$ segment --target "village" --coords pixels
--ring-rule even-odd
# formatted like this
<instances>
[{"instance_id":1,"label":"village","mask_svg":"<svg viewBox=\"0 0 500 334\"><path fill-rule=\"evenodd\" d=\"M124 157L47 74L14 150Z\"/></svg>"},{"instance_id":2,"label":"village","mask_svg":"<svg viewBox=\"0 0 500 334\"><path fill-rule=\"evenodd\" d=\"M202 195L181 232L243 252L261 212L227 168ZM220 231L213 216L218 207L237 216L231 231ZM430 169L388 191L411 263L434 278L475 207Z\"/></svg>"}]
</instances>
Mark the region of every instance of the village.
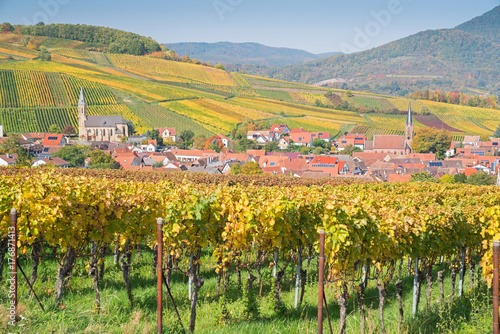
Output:
<instances>
[{"instance_id":1,"label":"village","mask_svg":"<svg viewBox=\"0 0 500 334\"><path fill-rule=\"evenodd\" d=\"M209 149L178 148L185 146L174 127L154 129L166 145L159 145L158 140L150 139L146 136L130 136L120 141L119 133L108 130L108 135L103 131L93 130L94 137L83 138L82 133L92 133L84 126L90 124L87 117L80 124L80 141L70 140L70 136L54 133L20 133L19 144L31 158L31 167L49 166L63 168L73 167L70 162L58 157L58 152L66 147L87 145L87 149L93 152L98 151L112 163L111 168L140 171L154 170L167 172L171 171L198 172L213 174L235 174L239 173L285 175L296 177L318 178L347 177L380 182L408 182L415 173L425 173L436 179L455 177L461 175L468 177L479 172L489 175L497 174L500 161L499 152L500 138L491 138L487 141L482 141L480 136L465 136L461 142L453 141L443 160L438 160L435 153L415 153L411 147L413 139L413 121L410 105L405 130L405 136L395 135L374 135L372 140L367 140L366 134L346 133L333 141L329 132L309 132L301 128L290 129L286 124L274 124L267 130L247 131L246 139L260 148L237 152L231 149L231 139L222 134L209 138L205 146ZM290 152L290 147L311 148L319 145L328 148L321 154ZM17 153L6 153L0 156L0 166L12 166L18 163ZM85 105L83 91L79 107L81 118L85 116ZM92 158L86 157L82 168L95 168L92 163ZM8 139L3 136L3 129L0 125L0 146ZM99 117L105 119L107 116L91 116L91 123L99 123ZM274 151L265 151L269 143L276 143ZM122 130L123 135L128 134L127 128Z\"/></svg>"}]
</instances>

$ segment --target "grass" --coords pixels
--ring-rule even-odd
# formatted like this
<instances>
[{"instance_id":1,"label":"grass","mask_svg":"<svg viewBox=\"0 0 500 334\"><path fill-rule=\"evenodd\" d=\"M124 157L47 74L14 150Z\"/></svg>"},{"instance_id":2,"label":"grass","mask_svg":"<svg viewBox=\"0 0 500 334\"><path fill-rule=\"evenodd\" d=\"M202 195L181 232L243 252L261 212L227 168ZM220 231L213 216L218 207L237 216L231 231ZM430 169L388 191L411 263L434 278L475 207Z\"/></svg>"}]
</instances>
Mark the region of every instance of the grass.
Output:
<instances>
[{"instance_id":1,"label":"grass","mask_svg":"<svg viewBox=\"0 0 500 334\"><path fill-rule=\"evenodd\" d=\"M152 272L152 253L143 250L140 258L134 253L131 271L133 305L129 304L119 267L114 265L112 256L107 256L104 279L100 282L102 313L93 312L94 292L85 267L87 262L81 257L77 262L63 298L63 306L59 307L54 300L54 289L57 266L55 259L48 258L39 266L39 277L34 287L46 310L42 313L33 296L27 297L27 286L20 275L19 299L25 320L20 321L24 325L18 333L154 333L156 329L156 279ZM258 317L248 322L243 315L244 305L234 271L231 276L226 296L229 318L223 320L221 314L220 295L215 293L217 276L213 269L215 265L210 250L203 250L201 273L206 282L200 291L197 313L196 333L315 333L317 329L317 265L314 259L311 265L311 272L308 276L304 302L298 309L294 309L294 268L290 265L284 277L282 288L282 299L285 305L285 311L279 314L274 311L271 293L271 267L263 269L262 295L257 297L260 313ZM483 283L470 289L469 274L465 280L466 293L462 298L449 298L450 288L449 269L445 278L445 292L448 301L443 306L439 302L439 289L436 281L432 294L431 308L425 310L425 284L423 282L419 316L411 318L412 290L413 276L406 275L403 269L403 290L405 317L403 333L491 333L491 293ZM184 328L189 327L190 307L188 295L187 277L175 271L172 277L172 293L179 310ZM366 290L367 322L368 333L380 332L378 316L378 292L373 281ZM397 333L397 322L398 312L394 281L389 286L384 313L387 333ZM334 283L326 285L326 293L333 329L337 333L339 322L339 309L334 299L335 293ZM182 332L171 304L167 299L164 309L164 333ZM354 298L349 300L347 324L347 333L359 332L359 319L358 306ZM6 330L7 285L5 281L0 285L0 331ZM28 276L30 272L31 261L23 258L20 263ZM247 274L244 270L242 276L245 287ZM259 283L255 282L254 288L258 296ZM329 332L325 315L324 332ZM437 271L442 265L435 267L434 278Z\"/></svg>"}]
</instances>

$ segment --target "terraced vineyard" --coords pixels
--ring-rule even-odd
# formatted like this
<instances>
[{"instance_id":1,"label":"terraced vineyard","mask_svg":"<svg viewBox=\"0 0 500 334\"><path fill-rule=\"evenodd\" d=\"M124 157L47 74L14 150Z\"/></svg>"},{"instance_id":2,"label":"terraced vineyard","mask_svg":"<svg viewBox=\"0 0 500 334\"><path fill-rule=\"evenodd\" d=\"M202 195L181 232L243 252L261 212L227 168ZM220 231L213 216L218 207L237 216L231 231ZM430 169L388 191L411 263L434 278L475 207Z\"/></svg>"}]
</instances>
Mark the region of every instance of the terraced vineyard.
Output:
<instances>
[{"instance_id":1,"label":"terraced vineyard","mask_svg":"<svg viewBox=\"0 0 500 334\"><path fill-rule=\"evenodd\" d=\"M178 134L185 130L191 130L196 136L203 135L207 137L210 137L215 134L206 129L194 121L192 119L157 105L147 104L139 104L131 107L132 112L146 124L149 128L166 127L175 127Z\"/></svg>"},{"instance_id":2,"label":"terraced vineyard","mask_svg":"<svg viewBox=\"0 0 500 334\"><path fill-rule=\"evenodd\" d=\"M164 60L151 57L140 57L128 55L109 54L109 58L115 66L134 73L158 76L166 78L170 77L174 77L186 79L186 82L197 81L209 84L227 86L237 86L236 81L225 71L205 66L201 66L193 64Z\"/></svg>"},{"instance_id":3,"label":"terraced vineyard","mask_svg":"<svg viewBox=\"0 0 500 334\"><path fill-rule=\"evenodd\" d=\"M96 105L115 104L116 101L110 89L106 86L89 81L76 78L67 74L33 71L24 71L0 70L0 108L11 108L45 106L68 106L77 104L79 95L80 88L83 87L86 93L87 104Z\"/></svg>"}]
</instances>

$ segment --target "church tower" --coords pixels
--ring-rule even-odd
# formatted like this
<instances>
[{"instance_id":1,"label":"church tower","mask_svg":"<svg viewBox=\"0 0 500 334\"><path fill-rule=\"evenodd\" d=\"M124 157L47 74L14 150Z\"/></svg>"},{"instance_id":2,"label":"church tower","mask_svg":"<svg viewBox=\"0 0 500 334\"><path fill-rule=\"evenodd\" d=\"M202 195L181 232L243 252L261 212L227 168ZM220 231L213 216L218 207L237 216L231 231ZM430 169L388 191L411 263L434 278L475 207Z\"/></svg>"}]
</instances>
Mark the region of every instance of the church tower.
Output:
<instances>
[{"instance_id":1,"label":"church tower","mask_svg":"<svg viewBox=\"0 0 500 334\"><path fill-rule=\"evenodd\" d=\"M405 154L409 154L413 152L412 146L414 129L414 125L412 117L411 102L409 103L407 119L405 126Z\"/></svg>"},{"instance_id":2,"label":"church tower","mask_svg":"<svg viewBox=\"0 0 500 334\"><path fill-rule=\"evenodd\" d=\"M78 104L78 110L79 130L79 136L80 138L84 137L84 139L87 139L87 135L86 130L85 123L87 119L86 108L87 108L84 95L83 88L82 86L80 93L80 96Z\"/></svg>"}]
</instances>

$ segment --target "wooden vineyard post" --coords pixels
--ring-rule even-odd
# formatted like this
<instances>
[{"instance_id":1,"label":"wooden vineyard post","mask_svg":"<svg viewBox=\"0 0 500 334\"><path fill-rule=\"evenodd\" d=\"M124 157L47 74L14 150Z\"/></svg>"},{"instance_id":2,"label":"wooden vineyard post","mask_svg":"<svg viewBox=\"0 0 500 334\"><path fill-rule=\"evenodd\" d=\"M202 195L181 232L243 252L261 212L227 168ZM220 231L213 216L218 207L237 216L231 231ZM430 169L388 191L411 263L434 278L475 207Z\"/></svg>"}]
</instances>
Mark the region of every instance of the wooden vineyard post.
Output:
<instances>
[{"instance_id":1,"label":"wooden vineyard post","mask_svg":"<svg viewBox=\"0 0 500 334\"><path fill-rule=\"evenodd\" d=\"M499 334L499 266L500 244L500 240L494 240L493 243L493 334Z\"/></svg>"},{"instance_id":2,"label":"wooden vineyard post","mask_svg":"<svg viewBox=\"0 0 500 334\"><path fill-rule=\"evenodd\" d=\"M323 305L324 283L324 255L325 235L325 231L320 229L320 239L319 270L318 294L318 334L323 334Z\"/></svg>"},{"instance_id":3,"label":"wooden vineyard post","mask_svg":"<svg viewBox=\"0 0 500 334\"><path fill-rule=\"evenodd\" d=\"M419 295L418 286L419 275L418 273L419 267L418 269L419 264L419 260L418 256L416 256L414 261L415 261L414 265L415 267L414 272L413 293L413 295L412 316L415 317L418 311L418 297L419 299L418 293Z\"/></svg>"},{"instance_id":4,"label":"wooden vineyard post","mask_svg":"<svg viewBox=\"0 0 500 334\"><path fill-rule=\"evenodd\" d=\"M162 269L163 262L162 258L163 252L163 232L162 234L163 219L158 217L157 222L157 244L158 242L157 251L158 256L157 261L157 333L160 334L162 333L162 281L163 273Z\"/></svg>"},{"instance_id":5,"label":"wooden vineyard post","mask_svg":"<svg viewBox=\"0 0 500 334\"><path fill-rule=\"evenodd\" d=\"M461 260L461 266L460 273L459 288L458 295L459 297L463 295L464 282L465 270L465 263L466 249L464 248L462 249Z\"/></svg>"},{"instance_id":6,"label":"wooden vineyard post","mask_svg":"<svg viewBox=\"0 0 500 334\"><path fill-rule=\"evenodd\" d=\"M9 287L9 293L12 293L11 307L9 307L9 316L14 316L10 318L15 325L16 321L18 302L18 286L17 263L18 259L17 242L17 210L13 208L11 210L11 226L9 229L9 234L8 249L10 257L9 262L9 269L11 269L11 277Z\"/></svg>"},{"instance_id":7,"label":"wooden vineyard post","mask_svg":"<svg viewBox=\"0 0 500 334\"><path fill-rule=\"evenodd\" d=\"M298 247L297 267L296 277L295 288L295 308L297 308L299 303L300 280L301 272L301 265L302 259L301 257L302 247L300 244Z\"/></svg>"}]
</instances>

